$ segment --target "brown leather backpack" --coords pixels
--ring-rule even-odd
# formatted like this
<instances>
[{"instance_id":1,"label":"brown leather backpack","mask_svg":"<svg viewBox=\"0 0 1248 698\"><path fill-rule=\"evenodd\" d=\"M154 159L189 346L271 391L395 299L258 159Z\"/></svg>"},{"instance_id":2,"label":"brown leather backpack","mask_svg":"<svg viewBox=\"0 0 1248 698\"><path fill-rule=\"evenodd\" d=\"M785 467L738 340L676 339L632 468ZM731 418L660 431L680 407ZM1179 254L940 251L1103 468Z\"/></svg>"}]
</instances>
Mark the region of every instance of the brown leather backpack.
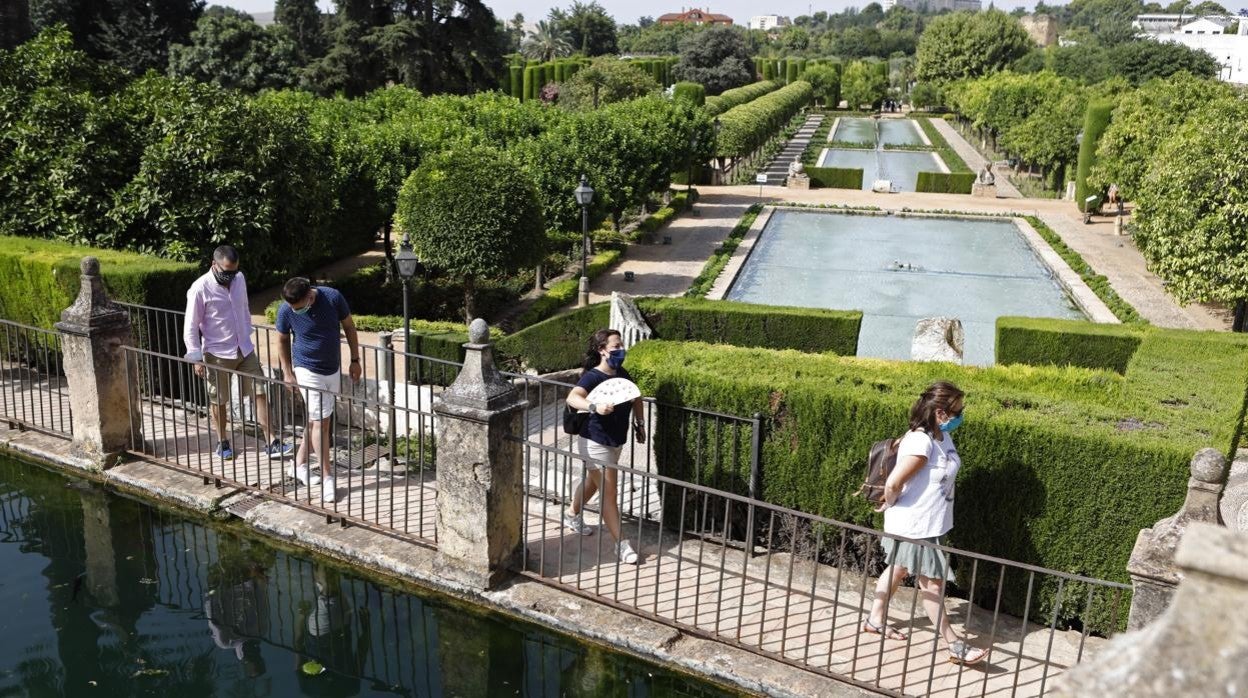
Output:
<instances>
[{"instance_id":1,"label":"brown leather backpack","mask_svg":"<svg viewBox=\"0 0 1248 698\"><path fill-rule=\"evenodd\" d=\"M885 499L885 486L889 476L896 465L898 450L901 439L890 439L875 442L871 447L867 462L867 468L865 481L856 494L862 495L869 501L875 504L883 503Z\"/></svg>"}]
</instances>

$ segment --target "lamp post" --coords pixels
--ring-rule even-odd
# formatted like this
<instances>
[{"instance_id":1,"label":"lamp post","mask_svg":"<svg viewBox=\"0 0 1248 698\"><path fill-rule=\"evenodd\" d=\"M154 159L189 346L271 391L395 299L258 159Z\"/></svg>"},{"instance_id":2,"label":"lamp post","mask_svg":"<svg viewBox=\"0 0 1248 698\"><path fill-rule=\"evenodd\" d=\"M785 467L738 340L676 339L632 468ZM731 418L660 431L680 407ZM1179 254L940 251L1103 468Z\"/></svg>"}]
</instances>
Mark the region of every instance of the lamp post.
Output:
<instances>
[{"instance_id":1,"label":"lamp post","mask_svg":"<svg viewBox=\"0 0 1248 698\"><path fill-rule=\"evenodd\" d=\"M717 118L713 121L714 143L714 149L718 152L718 137L722 128L722 124L719 118ZM723 170L723 165L722 158L716 155L716 160L720 177L722 178ZM722 181L718 182L712 179L711 183L716 184L717 183L722 184Z\"/></svg>"},{"instance_id":2,"label":"lamp post","mask_svg":"<svg viewBox=\"0 0 1248 698\"><path fill-rule=\"evenodd\" d=\"M420 265L419 260L412 250L408 235L405 233L400 246L400 251L395 257L395 263L402 283L403 295L404 347L404 352L411 354L410 339L409 286L409 282L418 272Z\"/></svg>"},{"instance_id":3,"label":"lamp post","mask_svg":"<svg viewBox=\"0 0 1248 698\"><path fill-rule=\"evenodd\" d=\"M589 215L589 207L593 201L594 190L589 186L587 176L582 174L578 185L574 191L576 202L582 207L582 227L583 231L581 275L579 285L579 296L578 307L586 307L589 303L589 281L587 275L588 225Z\"/></svg>"}]
</instances>

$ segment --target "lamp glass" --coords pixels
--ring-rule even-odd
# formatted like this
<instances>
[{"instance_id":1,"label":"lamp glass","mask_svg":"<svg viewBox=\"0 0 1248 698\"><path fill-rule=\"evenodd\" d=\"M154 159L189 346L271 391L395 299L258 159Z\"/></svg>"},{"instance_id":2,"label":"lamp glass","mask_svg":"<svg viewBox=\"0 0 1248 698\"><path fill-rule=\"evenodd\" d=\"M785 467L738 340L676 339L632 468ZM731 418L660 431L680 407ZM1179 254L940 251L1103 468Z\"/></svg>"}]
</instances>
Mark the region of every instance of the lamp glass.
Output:
<instances>
[{"instance_id":1,"label":"lamp glass","mask_svg":"<svg viewBox=\"0 0 1248 698\"><path fill-rule=\"evenodd\" d=\"M404 245L395 257L395 261L400 277L408 281L415 276L419 267L419 259L408 246Z\"/></svg>"}]
</instances>

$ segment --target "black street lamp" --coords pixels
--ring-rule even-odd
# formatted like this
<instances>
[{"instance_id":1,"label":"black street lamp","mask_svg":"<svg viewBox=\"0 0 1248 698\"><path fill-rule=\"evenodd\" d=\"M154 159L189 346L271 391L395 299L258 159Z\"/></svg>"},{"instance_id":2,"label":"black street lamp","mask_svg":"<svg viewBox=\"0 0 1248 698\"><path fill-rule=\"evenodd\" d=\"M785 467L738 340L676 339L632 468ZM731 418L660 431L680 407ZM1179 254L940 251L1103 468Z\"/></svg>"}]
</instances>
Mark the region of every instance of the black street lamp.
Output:
<instances>
[{"instance_id":1,"label":"black street lamp","mask_svg":"<svg viewBox=\"0 0 1248 698\"><path fill-rule=\"evenodd\" d=\"M582 225L583 231L581 277L579 284L579 298L578 307L586 307L589 303L589 281L587 275L588 225L589 217L589 208L593 200L594 190L589 186L587 176L582 173L579 184L574 191L576 202L582 207Z\"/></svg>"},{"instance_id":2,"label":"black street lamp","mask_svg":"<svg viewBox=\"0 0 1248 698\"><path fill-rule=\"evenodd\" d=\"M404 347L404 352L411 353L410 336L409 289L409 282L418 273L420 266L419 260L412 250L408 236L405 232L399 252L395 257L395 263L402 283L403 295Z\"/></svg>"}]
</instances>

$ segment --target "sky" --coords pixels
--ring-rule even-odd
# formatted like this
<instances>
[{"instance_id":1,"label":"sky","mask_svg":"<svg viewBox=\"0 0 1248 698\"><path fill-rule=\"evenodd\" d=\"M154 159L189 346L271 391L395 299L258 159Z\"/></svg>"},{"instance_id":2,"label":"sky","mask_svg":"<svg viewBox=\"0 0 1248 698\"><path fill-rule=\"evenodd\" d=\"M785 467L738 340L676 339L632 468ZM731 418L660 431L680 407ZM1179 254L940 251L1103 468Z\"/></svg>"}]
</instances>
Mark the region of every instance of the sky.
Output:
<instances>
[{"instance_id":1,"label":"sky","mask_svg":"<svg viewBox=\"0 0 1248 698\"><path fill-rule=\"evenodd\" d=\"M696 7L731 16L739 24L746 24L751 16L761 13L758 0L699 0L693 5L690 0L598 0L600 4L621 24L634 24L640 16L657 17L662 14ZM519 12L530 22L545 18L551 7L571 5L571 0L486 0L486 4L502 19L509 19ZM838 12L849 6L865 7L872 0L838 0L831 2L812 3L798 0L774 0L766 4L766 13L793 17L816 11ZM274 0L209 0L209 4L227 5L248 12L268 12L273 10ZM997 7L1007 10L1020 5L1031 7L1035 1L1003 0L996 3ZM327 0L320 0L320 5L327 10L333 9L333 3ZM1050 4L1063 4L1060 0Z\"/></svg>"}]
</instances>

